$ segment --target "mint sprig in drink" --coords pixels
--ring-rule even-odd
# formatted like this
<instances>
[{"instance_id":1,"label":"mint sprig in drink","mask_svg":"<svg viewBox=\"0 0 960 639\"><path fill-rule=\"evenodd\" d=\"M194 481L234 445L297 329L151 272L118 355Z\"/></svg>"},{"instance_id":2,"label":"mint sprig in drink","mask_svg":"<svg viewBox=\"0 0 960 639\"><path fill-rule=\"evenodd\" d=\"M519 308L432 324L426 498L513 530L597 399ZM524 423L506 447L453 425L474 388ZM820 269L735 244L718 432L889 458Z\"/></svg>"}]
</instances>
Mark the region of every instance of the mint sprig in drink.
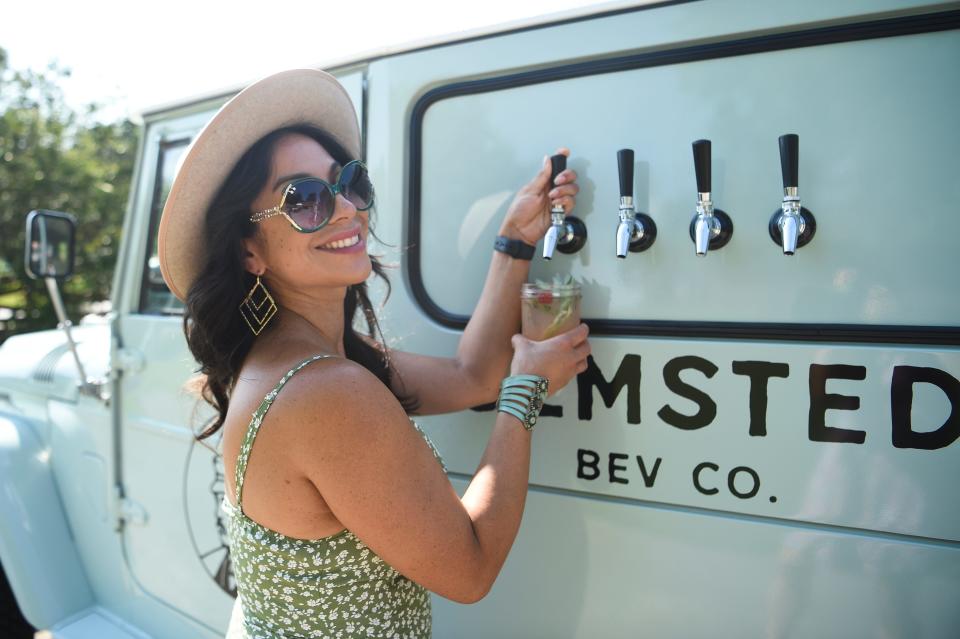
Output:
<instances>
[{"instance_id":1,"label":"mint sprig in drink","mask_svg":"<svg viewBox=\"0 0 960 639\"><path fill-rule=\"evenodd\" d=\"M521 290L522 334L529 339L537 341L547 339L576 327L580 322L580 304L581 296L580 287L570 275L565 276L555 276L552 282L537 280L533 283L525 283Z\"/></svg>"}]
</instances>

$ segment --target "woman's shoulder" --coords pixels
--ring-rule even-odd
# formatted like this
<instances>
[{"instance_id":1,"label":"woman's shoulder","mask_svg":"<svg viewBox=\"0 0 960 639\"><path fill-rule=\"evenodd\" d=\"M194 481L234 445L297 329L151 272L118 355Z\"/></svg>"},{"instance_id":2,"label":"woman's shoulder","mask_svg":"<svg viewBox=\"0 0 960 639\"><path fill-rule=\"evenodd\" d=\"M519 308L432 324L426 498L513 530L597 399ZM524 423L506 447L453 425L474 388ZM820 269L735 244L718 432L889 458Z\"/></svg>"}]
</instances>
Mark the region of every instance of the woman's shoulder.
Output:
<instances>
[{"instance_id":1,"label":"woman's shoulder","mask_svg":"<svg viewBox=\"0 0 960 639\"><path fill-rule=\"evenodd\" d=\"M357 405L362 404L365 409L391 408L398 402L378 377L362 365L338 354L300 350L276 353L269 357L245 363L251 369L251 376L261 379L258 387L276 390L271 411L300 423L322 421L339 415L348 416L357 411ZM274 380L269 384L262 383L267 379Z\"/></svg>"},{"instance_id":2,"label":"woman's shoulder","mask_svg":"<svg viewBox=\"0 0 960 639\"><path fill-rule=\"evenodd\" d=\"M401 405L377 377L363 366L345 358L338 357L320 359L304 367L291 377L278 394L272 408L274 423L278 423L288 444L287 453L293 466L301 469L309 476L315 476L317 459L353 458L358 450L369 448L372 442L380 441L399 430L398 426L409 421Z\"/></svg>"},{"instance_id":3,"label":"woman's shoulder","mask_svg":"<svg viewBox=\"0 0 960 639\"><path fill-rule=\"evenodd\" d=\"M323 399L328 402L327 409L346 408L360 399L366 402L378 402L388 398L395 400L387 388L376 375L361 364L339 355L318 354L294 361L287 377L286 385L297 395L308 395L317 400Z\"/></svg>"}]
</instances>

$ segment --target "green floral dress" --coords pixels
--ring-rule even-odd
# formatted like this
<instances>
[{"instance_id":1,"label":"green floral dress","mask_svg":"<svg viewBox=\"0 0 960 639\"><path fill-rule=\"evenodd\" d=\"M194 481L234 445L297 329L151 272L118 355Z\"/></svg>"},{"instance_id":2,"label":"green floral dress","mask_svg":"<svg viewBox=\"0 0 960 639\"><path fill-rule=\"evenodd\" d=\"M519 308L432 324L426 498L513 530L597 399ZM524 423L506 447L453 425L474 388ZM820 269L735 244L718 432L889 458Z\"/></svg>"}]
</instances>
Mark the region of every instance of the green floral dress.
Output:
<instances>
[{"instance_id":1,"label":"green floral dress","mask_svg":"<svg viewBox=\"0 0 960 639\"><path fill-rule=\"evenodd\" d=\"M255 411L240 450L236 468L237 506L232 505L225 496L222 502L238 596L227 637L248 639L335 638L427 638L431 636L431 604L429 591L399 573L386 563L349 530L318 539L303 540L285 536L250 519L242 512L242 493L244 476L251 449L264 417L281 388L300 368L330 355L318 355L300 363L286 374ZM422 435L445 471L442 458L429 438L412 419L412 424Z\"/></svg>"}]
</instances>

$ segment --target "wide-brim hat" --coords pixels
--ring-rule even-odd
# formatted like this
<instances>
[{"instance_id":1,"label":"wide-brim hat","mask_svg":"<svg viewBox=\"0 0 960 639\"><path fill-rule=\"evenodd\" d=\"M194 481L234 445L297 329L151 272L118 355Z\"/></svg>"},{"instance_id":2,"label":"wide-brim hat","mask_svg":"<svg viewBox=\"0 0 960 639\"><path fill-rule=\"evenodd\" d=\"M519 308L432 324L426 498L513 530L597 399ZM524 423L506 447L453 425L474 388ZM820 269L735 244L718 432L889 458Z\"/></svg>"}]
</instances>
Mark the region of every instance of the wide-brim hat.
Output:
<instances>
[{"instance_id":1,"label":"wide-brim hat","mask_svg":"<svg viewBox=\"0 0 960 639\"><path fill-rule=\"evenodd\" d=\"M204 220L208 207L241 156L265 135L277 129L302 124L312 125L325 131L355 159L361 159L360 131L354 106L345 89L331 74L315 69L295 69L271 75L250 85L225 104L204 127L188 148L173 182L162 213L158 234L158 255L162 276L172 293L183 302L203 264L206 253L203 235Z\"/></svg>"}]
</instances>

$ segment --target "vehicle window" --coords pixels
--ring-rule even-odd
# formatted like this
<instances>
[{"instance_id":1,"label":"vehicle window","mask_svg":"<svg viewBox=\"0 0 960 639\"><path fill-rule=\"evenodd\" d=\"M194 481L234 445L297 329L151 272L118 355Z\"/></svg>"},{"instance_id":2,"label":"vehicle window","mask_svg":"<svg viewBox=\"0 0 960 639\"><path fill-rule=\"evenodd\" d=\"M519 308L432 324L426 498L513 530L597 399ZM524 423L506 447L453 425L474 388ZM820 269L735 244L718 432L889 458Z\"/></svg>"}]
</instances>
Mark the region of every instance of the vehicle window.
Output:
<instances>
[{"instance_id":1,"label":"vehicle window","mask_svg":"<svg viewBox=\"0 0 960 639\"><path fill-rule=\"evenodd\" d=\"M143 281L141 289L140 312L147 314L181 314L184 305L170 292L163 279L161 274L157 249L157 233L162 210L172 185L176 169L190 141L189 139L161 143L160 147L157 173L151 208L151 218L147 256L143 273Z\"/></svg>"}]
</instances>

